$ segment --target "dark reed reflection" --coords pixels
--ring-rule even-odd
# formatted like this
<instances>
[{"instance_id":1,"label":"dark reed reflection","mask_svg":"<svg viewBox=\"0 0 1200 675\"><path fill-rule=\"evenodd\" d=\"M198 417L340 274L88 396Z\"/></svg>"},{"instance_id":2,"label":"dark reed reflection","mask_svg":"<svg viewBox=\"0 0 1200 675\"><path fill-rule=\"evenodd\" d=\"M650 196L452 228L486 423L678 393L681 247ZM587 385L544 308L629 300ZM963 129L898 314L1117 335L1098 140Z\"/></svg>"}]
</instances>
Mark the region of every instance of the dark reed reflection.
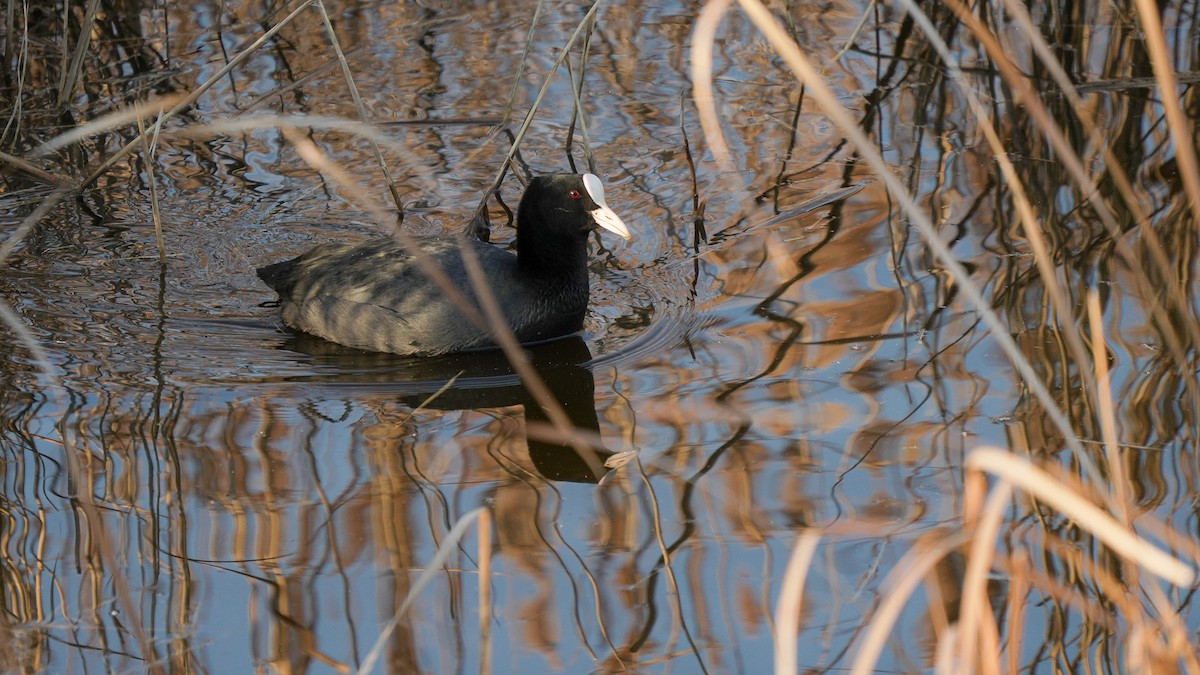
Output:
<instances>
[{"instance_id":1,"label":"dark reed reflection","mask_svg":"<svg viewBox=\"0 0 1200 675\"><path fill-rule=\"evenodd\" d=\"M550 424L550 417L525 386L504 354L496 349L431 358L408 358L350 349L304 334L298 334L285 344L285 348L309 355L318 368L334 368L337 374L304 379L347 390L378 393L392 391L400 393L396 399L409 407L448 411L520 406L524 409L526 438L530 457L540 474L547 479L596 483L604 474L591 467L601 467L611 452L593 449L581 457L582 449L569 444L549 441L544 434L529 434L529 422ZM589 367L592 355L587 343L578 335L529 346L526 350L531 364L576 429L599 436L593 375Z\"/></svg>"}]
</instances>

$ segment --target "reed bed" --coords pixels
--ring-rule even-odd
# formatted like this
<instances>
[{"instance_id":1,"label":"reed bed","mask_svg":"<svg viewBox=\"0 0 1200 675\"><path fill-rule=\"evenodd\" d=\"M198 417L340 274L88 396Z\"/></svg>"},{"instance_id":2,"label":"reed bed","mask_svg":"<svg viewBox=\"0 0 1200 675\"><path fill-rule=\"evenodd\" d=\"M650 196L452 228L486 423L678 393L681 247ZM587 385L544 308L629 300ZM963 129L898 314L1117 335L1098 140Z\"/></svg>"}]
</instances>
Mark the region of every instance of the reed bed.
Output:
<instances>
[{"instance_id":1,"label":"reed bed","mask_svg":"<svg viewBox=\"0 0 1200 675\"><path fill-rule=\"evenodd\" d=\"M679 122L689 184L691 263L736 235L737 216L710 235L707 185L741 175L737 119L721 110L721 39L735 29L760 34L800 92L794 119L817 110L846 144L847 176L866 165L922 244L895 246L897 283L913 307L955 308L978 319L978 334L1005 356L1022 388L1023 420L1007 447L973 446L963 462L956 520L918 535L886 576L873 611L861 618L844 665L856 673L875 672L888 649L901 654L895 625L922 589L935 643L926 667L944 673L1019 673L1049 662L1062 669L1200 673L1195 625L1188 625L1200 557L1189 496L1200 488L1195 472L1178 477L1185 492L1167 505L1139 491L1138 471L1153 463L1148 446L1186 449L1178 464L1195 469L1195 440L1200 434L1200 390L1195 377L1200 336L1194 277L1200 205L1200 164L1196 157L1197 81L1196 2L1167 6L1136 0L1093 13L1029 15L1029 7L1011 0L865 3L841 46L816 56L797 42L798 3L710 0L696 10L689 54L692 90L679 100ZM431 186L440 178L414 160L413 149L373 119L325 1L305 0L271 7L255 34L201 82L187 82L141 34L155 19L119 0L66 3L56 11L10 0L5 3L5 124L0 134L6 212L21 215L0 246L0 265L6 265L59 203L135 175L149 187L158 274L165 275L169 258L156 178L162 145L277 131L304 164L371 219L375 228L406 239L405 214L412 184ZM998 206L993 240L1003 259L989 274L964 263L951 227L912 184L917 167L898 165L871 120L901 88L887 86L856 106L829 79L829 62L850 53L873 53L881 71L898 62L916 63L929 91L964 103L972 126L942 133L964 146L984 148ZM524 57L500 119L472 158L499 154L499 168L475 211L474 230L487 218L489 202L512 171L520 178L522 145L555 78L567 79L574 104L563 154L595 166L586 86L594 34L604 27L605 3L590 4L550 63L533 96L522 103L518 88L548 4L539 1L531 13ZM285 97L306 80L269 92L230 119L206 119L200 103L282 35L315 36L331 57L323 72L340 71L356 117L256 111L261 101ZM80 543L89 572L107 588L129 642L113 647L99 617L82 631L111 654L132 655L149 673L192 670L185 619L171 626L171 643L150 634L141 616L146 606L124 574L123 528L92 489L76 489ZM339 661L306 644L305 655L343 672L370 672L384 655L413 648L393 634L425 586L442 571L472 523L479 528L479 635L489 672L492 640L491 513L477 508L448 528L433 559L418 561L399 543L387 565L397 579L421 568L379 633L361 637L350 660ZM818 612L804 592L822 563L821 547L861 536L890 536L869 521L796 528L794 552L778 587L771 587L776 673L798 672L811 662L796 641ZM615 456L610 480L638 484L650 498L649 520L683 645L701 671L710 671L702 641L690 632L676 555L650 468L634 450ZM481 274L475 274L483 305L469 309L475 320L494 326L505 353L549 418L530 432L564 441L584 455L603 440L575 428L502 323ZM47 647L37 612L16 606L42 596L36 582L14 565L2 572L10 589L5 621L21 627L0 656L27 659L32 673ZM68 412L75 404L47 347L5 300L0 318L31 361L38 387ZM1137 386L1114 392L1112 353L1127 353L1122 292L1138 301L1144 339L1158 346ZM96 458L69 413L62 414L58 437L72 486L94 486ZM324 134L354 137L372 158L386 201L323 146ZM632 669L636 649L610 632L596 578L587 578L607 654L596 657L606 672ZM399 542L408 488L380 487L388 515L376 529ZM1126 30L1107 51L1079 28L1102 24ZM912 270L932 270L943 284L932 302L913 280ZM774 267L791 270L799 252L778 244L768 250ZM1081 55L1104 56L1102 71L1080 79ZM1056 632L1031 634L1035 611L1054 616ZM46 512L4 496L6 510L45 519ZM184 579L192 563L184 556L157 564ZM194 601L182 582L171 599L180 608ZM783 182L743 189L778 195ZM1111 290L1117 269L1133 288ZM136 86L117 86L129 71L141 74ZM27 569L52 569L53 561L28 560ZM380 474L400 471L380 454ZM164 430L162 418L139 424ZM732 384L722 397L755 381ZM694 111L703 134L687 121Z\"/></svg>"}]
</instances>

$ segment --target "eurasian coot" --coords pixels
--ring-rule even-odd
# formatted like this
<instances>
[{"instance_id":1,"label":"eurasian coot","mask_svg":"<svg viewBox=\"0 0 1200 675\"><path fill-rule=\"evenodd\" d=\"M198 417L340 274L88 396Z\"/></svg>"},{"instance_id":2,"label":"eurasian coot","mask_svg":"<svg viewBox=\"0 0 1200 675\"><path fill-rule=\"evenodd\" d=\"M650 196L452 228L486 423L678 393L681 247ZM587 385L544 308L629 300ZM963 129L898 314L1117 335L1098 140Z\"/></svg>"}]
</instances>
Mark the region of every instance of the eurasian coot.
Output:
<instances>
[{"instance_id":1,"label":"eurasian coot","mask_svg":"<svg viewBox=\"0 0 1200 675\"><path fill-rule=\"evenodd\" d=\"M288 326L346 346L407 355L433 355L492 347L496 344L491 331L468 320L396 239L382 238L355 244L323 244L296 258L258 268L258 276L279 293L283 321ZM533 178L521 199L517 215L517 255L472 238L417 237L417 244L472 303L477 303L459 247L471 246L511 329L522 343L568 335L581 329L588 303L587 237L598 226L629 239L628 228L606 204L601 180L593 174L548 174Z\"/></svg>"}]
</instances>

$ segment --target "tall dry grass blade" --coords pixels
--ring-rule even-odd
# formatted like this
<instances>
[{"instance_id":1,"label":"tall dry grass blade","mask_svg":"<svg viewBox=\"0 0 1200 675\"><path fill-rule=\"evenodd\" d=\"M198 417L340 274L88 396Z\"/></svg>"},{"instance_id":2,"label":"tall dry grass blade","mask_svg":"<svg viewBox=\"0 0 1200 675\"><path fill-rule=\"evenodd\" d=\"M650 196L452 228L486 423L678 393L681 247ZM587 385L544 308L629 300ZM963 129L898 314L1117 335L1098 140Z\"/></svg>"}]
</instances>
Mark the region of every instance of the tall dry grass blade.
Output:
<instances>
[{"instance_id":1,"label":"tall dry grass blade","mask_svg":"<svg viewBox=\"0 0 1200 675\"><path fill-rule=\"evenodd\" d=\"M470 525L486 511L485 506L473 510L462 516L447 535L424 571L420 574L397 610L382 630L375 643L356 672L357 675L366 675L373 669L396 626L420 593L441 570L447 560L463 539ZM491 537L490 529L486 534L480 533L481 537Z\"/></svg>"},{"instance_id":2,"label":"tall dry grass blade","mask_svg":"<svg viewBox=\"0 0 1200 675\"><path fill-rule=\"evenodd\" d=\"M1116 553L1134 562L1147 571L1177 586L1188 587L1196 580L1196 569L1162 550L1150 542L1138 536L1095 505L1030 461L999 448L985 446L972 451L966 459L966 469L981 470L1012 483L1016 487L1075 521L1078 526L1088 531Z\"/></svg>"},{"instance_id":3,"label":"tall dry grass blade","mask_svg":"<svg viewBox=\"0 0 1200 675\"><path fill-rule=\"evenodd\" d=\"M480 675L489 675L491 671L491 635L492 599L491 595L492 543L492 520L491 511L483 509L479 516L479 521L477 529L478 549L479 616L481 641L480 654Z\"/></svg>"},{"instance_id":4,"label":"tall dry grass blade","mask_svg":"<svg viewBox=\"0 0 1200 675\"><path fill-rule=\"evenodd\" d=\"M713 55L717 30L725 13L732 4L733 0L710 0L705 3L697 17L693 31L690 59L693 95L702 129L714 158L724 171L736 172L726 140L720 126L720 119L716 109L713 85Z\"/></svg>"},{"instance_id":5,"label":"tall dry grass blade","mask_svg":"<svg viewBox=\"0 0 1200 675\"><path fill-rule=\"evenodd\" d=\"M963 581L962 598L958 630L958 647L956 657L960 671L965 675L971 675L977 668L987 675L997 675L1000 658L999 642L994 613L987 592L987 580L995 553L995 545L1005 513L1011 501L1012 485L1002 480L991 492L983 507L978 522L971 532L972 540Z\"/></svg>"},{"instance_id":6,"label":"tall dry grass blade","mask_svg":"<svg viewBox=\"0 0 1200 675\"><path fill-rule=\"evenodd\" d=\"M575 431L570 418L531 363L529 354L518 342L515 335L509 327L493 291L472 247L463 245L460 249L468 276L493 335L507 359L519 376L523 385L546 414L551 423L560 434L570 438L572 447L597 480L606 473L589 446Z\"/></svg>"},{"instance_id":7,"label":"tall dry grass blade","mask_svg":"<svg viewBox=\"0 0 1200 675\"><path fill-rule=\"evenodd\" d=\"M1104 137L1106 128L1096 122L1090 107L1086 105L1081 95L1082 87L1076 85L1059 62L1053 51L1033 22L1025 6L1017 0L1004 0L1005 10L1025 32L1036 55L1070 103L1093 147L1100 148L1105 162L1105 170L1124 201L1138 227L1138 232L1146 241L1146 249L1167 285L1168 299L1177 310L1187 306L1185 282L1172 273L1173 267L1166 255L1166 249L1140 199L1135 193L1127 172L1108 139ZM1088 193L1094 192L1105 174L1097 174ZM1154 79L1150 78L1149 86L1154 86ZM1134 265L1140 265L1140 261L1134 260ZM1192 327L1193 337L1197 334Z\"/></svg>"},{"instance_id":8,"label":"tall dry grass blade","mask_svg":"<svg viewBox=\"0 0 1200 675\"><path fill-rule=\"evenodd\" d=\"M738 0L743 10L763 34L799 80L807 85L811 95L829 118L850 141L863 159L883 182L921 236L926 245L958 285L962 293L987 327L992 338L1013 364L1080 464L1097 485L1102 484L1102 477L1075 434L1070 421L1061 410L1039 375L1009 334L1008 329L992 309L979 288L943 241L930 220L837 98L793 41L759 0ZM693 59L707 59L711 67L711 56L697 56L701 52L713 49L715 25L711 26L701 41L699 19L693 41ZM731 0L711 0L702 12L702 17L717 23L721 16L711 17L710 7L726 8ZM697 106L708 109L700 116L717 119L709 88L709 99L704 102L697 93ZM727 149L723 158L728 162ZM716 147L710 138L710 146Z\"/></svg>"},{"instance_id":9,"label":"tall dry grass blade","mask_svg":"<svg viewBox=\"0 0 1200 675\"><path fill-rule=\"evenodd\" d=\"M582 90L591 43L591 38L595 28L595 19L588 25L581 51L579 73L577 81L569 57L565 62L570 80L573 97L573 110L565 144L567 155L574 173L579 173L574 164L572 150L575 128L578 121L583 141L583 146L589 173L596 173L594 158L585 114L581 101Z\"/></svg>"},{"instance_id":10,"label":"tall dry grass blade","mask_svg":"<svg viewBox=\"0 0 1200 675\"><path fill-rule=\"evenodd\" d=\"M513 111L517 95L520 90L525 69L537 30L544 5L544 0L538 0L535 7L515 76L502 115L502 119L497 125L497 130L507 125Z\"/></svg>"},{"instance_id":11,"label":"tall dry grass blade","mask_svg":"<svg viewBox=\"0 0 1200 675\"><path fill-rule=\"evenodd\" d=\"M847 40L845 45L835 53L831 60L836 62L842 58L853 46L871 14L876 11L877 5L877 0L869 0L858 21Z\"/></svg>"},{"instance_id":12,"label":"tall dry grass blade","mask_svg":"<svg viewBox=\"0 0 1200 675\"><path fill-rule=\"evenodd\" d=\"M56 103L56 107L63 108L78 83L84 58L90 45L91 35L100 7L100 0L89 0L83 21L80 25L80 32L68 66L61 71ZM65 44L68 22L64 22L64 33L62 37ZM64 3L64 8L69 8L70 3Z\"/></svg>"},{"instance_id":13,"label":"tall dry grass blade","mask_svg":"<svg viewBox=\"0 0 1200 675\"><path fill-rule=\"evenodd\" d=\"M704 216L705 212L706 200L701 200L695 161L690 145L685 120L684 92L680 91L680 127L685 158L690 174L692 189L693 226L692 241L693 251L698 252L701 244L707 243L708 239ZM695 286L692 290L692 297L695 298ZM697 258L695 265L700 264Z\"/></svg>"},{"instance_id":14,"label":"tall dry grass blade","mask_svg":"<svg viewBox=\"0 0 1200 675\"><path fill-rule=\"evenodd\" d=\"M448 279L407 232L392 224L392 233L413 256L414 262L447 296L463 314L465 318L481 328L488 327L524 385L544 411L556 430L563 436L571 439L571 445L597 478L605 474L585 440L575 433L569 417L529 361L528 353L521 347L507 323L473 251L469 245L460 248L470 283L479 301L479 309L467 298L459 287ZM330 160L308 139L289 127L283 127L283 133L296 148L299 155L315 168L339 184L379 222L386 225L388 221L387 215L381 205L355 182L345 170ZM250 120L237 120L242 124Z\"/></svg>"},{"instance_id":15,"label":"tall dry grass blade","mask_svg":"<svg viewBox=\"0 0 1200 675\"><path fill-rule=\"evenodd\" d=\"M1115 415L1115 405L1112 397L1110 375L1108 368L1108 355L1103 328L1103 318L1097 287L1091 286L1087 293L1087 310L1092 346L1092 362L1095 368L1095 378L1097 385L1097 409L1106 456L1110 483L1114 498L1115 512L1120 522L1129 527L1131 523L1129 487L1117 435Z\"/></svg>"},{"instance_id":16,"label":"tall dry grass blade","mask_svg":"<svg viewBox=\"0 0 1200 675\"><path fill-rule=\"evenodd\" d=\"M1006 608L1006 642L1005 649L1007 653L1006 672L1016 674L1020 669L1021 647L1026 625L1025 612L1028 604L1027 599L1030 588L1030 566L1029 557L1024 550L1019 550L1011 556Z\"/></svg>"},{"instance_id":17,"label":"tall dry grass blade","mask_svg":"<svg viewBox=\"0 0 1200 675\"><path fill-rule=\"evenodd\" d=\"M166 113L160 116L156 126L166 122L198 100L204 93L268 42L280 31L294 20L316 0L298 0L297 5L291 12L262 35L194 90L186 95ZM142 140L140 136L129 141L100 166L92 171L83 181L80 187L86 187L95 181L119 161L128 155Z\"/></svg>"},{"instance_id":18,"label":"tall dry grass blade","mask_svg":"<svg viewBox=\"0 0 1200 675\"><path fill-rule=\"evenodd\" d=\"M0 151L0 162L7 163L15 169L34 177L56 187L65 188L70 188L74 186L69 179L55 175L41 168L22 158Z\"/></svg>"},{"instance_id":19,"label":"tall dry grass blade","mask_svg":"<svg viewBox=\"0 0 1200 675\"><path fill-rule=\"evenodd\" d=\"M586 120L581 101L581 93L583 82L583 75L585 68L581 64L579 77L577 81L569 59L566 62L567 72L572 84L573 104L573 113L565 144L565 148L573 173L580 173L575 166L572 151L575 127L578 122L583 142L584 155L588 166L587 172L596 173L594 157Z\"/></svg>"},{"instance_id":20,"label":"tall dry grass blade","mask_svg":"<svg viewBox=\"0 0 1200 675\"><path fill-rule=\"evenodd\" d=\"M875 672L879 657L891 635L904 607L915 590L937 564L947 555L969 541L969 535L964 532L956 532L923 538L894 565L881 586L886 592L872 616L864 623L865 629L858 641L857 651L849 672L853 675L869 675Z\"/></svg>"},{"instance_id":21,"label":"tall dry grass blade","mask_svg":"<svg viewBox=\"0 0 1200 675\"><path fill-rule=\"evenodd\" d=\"M775 675L792 675L798 671L796 648L796 643L799 633L799 619L805 583L817 545L820 540L820 535L813 531L805 531L798 536L783 578L775 614L775 651L774 668Z\"/></svg>"},{"instance_id":22,"label":"tall dry grass blade","mask_svg":"<svg viewBox=\"0 0 1200 675\"><path fill-rule=\"evenodd\" d=\"M466 371L460 370L435 391L424 399L405 416L400 420L399 424L407 424L417 412L428 407L433 401L440 397L447 391L451 389L457 381Z\"/></svg>"},{"instance_id":23,"label":"tall dry grass blade","mask_svg":"<svg viewBox=\"0 0 1200 675\"><path fill-rule=\"evenodd\" d=\"M89 137L132 124L136 124L138 120L156 112L160 112L165 106L175 106L185 98L181 93L157 98L152 98L127 108L110 113L89 121L54 137L30 151L27 156L34 158L45 156L57 150L71 145ZM135 140L141 142L140 138Z\"/></svg>"},{"instance_id":24,"label":"tall dry grass blade","mask_svg":"<svg viewBox=\"0 0 1200 675\"><path fill-rule=\"evenodd\" d=\"M1175 71L1167 44L1160 15L1160 4L1154 0L1134 0L1137 10L1154 74L1159 86L1159 94L1170 132L1175 141L1176 157L1191 209L1194 228L1200 227L1200 163L1197 159L1194 128L1184 111L1178 95L1178 84Z\"/></svg>"},{"instance_id":25,"label":"tall dry grass blade","mask_svg":"<svg viewBox=\"0 0 1200 675\"><path fill-rule=\"evenodd\" d=\"M153 128L154 132L151 139L147 141L142 117L138 117L138 124L139 135L143 140L143 158L146 168L147 179L150 190L152 217L160 265L166 263L165 245L163 237L162 221L156 180L154 168L156 149L159 136L160 125L156 123Z\"/></svg>"},{"instance_id":26,"label":"tall dry grass blade","mask_svg":"<svg viewBox=\"0 0 1200 675\"><path fill-rule=\"evenodd\" d=\"M6 7L6 34L4 40L4 65L9 68L13 61L13 42L20 42L20 49L17 53L15 68L16 87L11 99L12 109L3 129L0 133L0 147L6 147L10 137L14 138L20 135L21 124L24 117L25 84L27 72L30 63L29 56L29 39L16 40L17 30L15 20L15 0L8 0ZM27 32L29 24L29 4L23 1L22 6L23 10L21 24Z\"/></svg>"},{"instance_id":27,"label":"tall dry grass blade","mask_svg":"<svg viewBox=\"0 0 1200 675\"><path fill-rule=\"evenodd\" d=\"M407 147L375 126L352 120L336 117L300 115L278 115L272 114L216 121L165 131L164 135L170 137L199 138L215 135L241 133L262 129L320 129L355 135L401 155L409 152ZM413 165L408 168L430 188L436 186L437 181L428 167L420 165ZM394 219L377 220L389 231L396 229ZM378 213L382 215L387 211L381 208Z\"/></svg>"},{"instance_id":28,"label":"tall dry grass blade","mask_svg":"<svg viewBox=\"0 0 1200 675\"><path fill-rule=\"evenodd\" d=\"M370 124L370 116L363 102L352 73L345 53L342 48L323 0L315 0L315 4L321 16L328 37L340 65L353 102L360 119L365 124ZM404 207L391 173L380 149L376 144L372 143L372 149L398 213L402 220L404 213Z\"/></svg>"},{"instance_id":29,"label":"tall dry grass blade","mask_svg":"<svg viewBox=\"0 0 1200 675\"><path fill-rule=\"evenodd\" d=\"M283 97L287 94L301 88L335 68L339 68L341 59L336 55L320 66L298 77L289 78L289 83L285 86L280 86L259 95L247 103L243 103L235 116L243 116L249 114L268 101ZM343 56L348 59L366 50L366 46L360 46L343 52ZM423 122L423 120L390 120L389 123L406 123L413 124Z\"/></svg>"},{"instance_id":30,"label":"tall dry grass blade","mask_svg":"<svg viewBox=\"0 0 1200 675\"><path fill-rule=\"evenodd\" d=\"M670 551L663 535L663 529L662 514L655 490L639 458L635 457L634 460L639 476L649 495L649 503L651 507L651 515L655 536L657 542L673 600L672 607L677 621L702 672L707 675L709 671L692 636L685 617L682 602L683 595L680 590L671 560Z\"/></svg>"},{"instance_id":31,"label":"tall dry grass blade","mask_svg":"<svg viewBox=\"0 0 1200 675\"><path fill-rule=\"evenodd\" d=\"M14 43L18 42L17 37L17 30L15 21L16 17L16 0L6 0L5 5L5 21L6 33L3 40L4 46L3 53L4 65L7 69L13 63L14 57ZM24 93L19 87L16 93L18 97ZM28 21L22 21L23 26L28 27ZM28 4L22 3L27 10ZM27 40L18 40L23 43Z\"/></svg>"}]
</instances>

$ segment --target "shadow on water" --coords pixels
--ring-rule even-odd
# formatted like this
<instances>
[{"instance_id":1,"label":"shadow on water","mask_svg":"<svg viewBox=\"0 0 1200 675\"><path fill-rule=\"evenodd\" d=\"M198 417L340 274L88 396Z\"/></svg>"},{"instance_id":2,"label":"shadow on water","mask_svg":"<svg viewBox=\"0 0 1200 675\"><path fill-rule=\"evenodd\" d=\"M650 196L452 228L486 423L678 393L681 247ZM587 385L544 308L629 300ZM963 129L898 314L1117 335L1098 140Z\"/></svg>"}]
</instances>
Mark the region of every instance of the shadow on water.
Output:
<instances>
[{"instance_id":1,"label":"shadow on water","mask_svg":"<svg viewBox=\"0 0 1200 675\"><path fill-rule=\"evenodd\" d=\"M302 333L290 338L283 347L308 356L321 371L332 370L336 372L301 379L347 395L396 393L398 401L413 409L456 411L517 406L524 408L526 440L533 465L546 479L579 482L596 482L604 476L595 474L591 467L602 466L611 452L551 442L540 435L529 436L530 422L550 424L550 417L525 386L507 358L498 349L428 358L413 358L351 349ZM592 356L587 343L578 335L526 347L530 363L565 412L573 428L601 437L596 410L594 377L589 366Z\"/></svg>"}]
</instances>

